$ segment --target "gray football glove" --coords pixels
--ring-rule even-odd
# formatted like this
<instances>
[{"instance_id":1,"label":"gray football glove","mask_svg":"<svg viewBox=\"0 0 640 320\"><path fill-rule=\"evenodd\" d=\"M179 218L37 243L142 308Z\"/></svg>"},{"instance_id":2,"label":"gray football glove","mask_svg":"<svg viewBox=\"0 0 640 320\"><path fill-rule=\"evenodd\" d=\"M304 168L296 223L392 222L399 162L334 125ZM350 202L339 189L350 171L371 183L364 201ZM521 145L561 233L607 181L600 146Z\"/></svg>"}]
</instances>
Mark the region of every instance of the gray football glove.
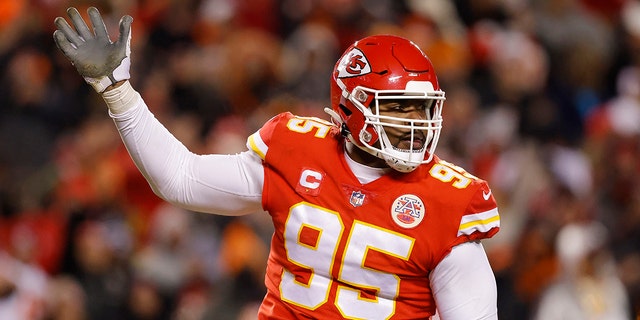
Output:
<instances>
[{"instance_id":1,"label":"gray football glove","mask_svg":"<svg viewBox=\"0 0 640 320\"><path fill-rule=\"evenodd\" d=\"M128 15L122 17L119 24L120 34L118 39L115 43L110 40L105 24L97 8L91 6L87 11L93 27L93 33L89 28L79 13L74 7L67 9L67 13L76 30L74 30L63 17L57 17L54 21L57 28L53 35L57 46L76 68L79 73L98 93L102 93L107 87L119 81L130 79L130 46L132 17Z\"/></svg>"}]
</instances>

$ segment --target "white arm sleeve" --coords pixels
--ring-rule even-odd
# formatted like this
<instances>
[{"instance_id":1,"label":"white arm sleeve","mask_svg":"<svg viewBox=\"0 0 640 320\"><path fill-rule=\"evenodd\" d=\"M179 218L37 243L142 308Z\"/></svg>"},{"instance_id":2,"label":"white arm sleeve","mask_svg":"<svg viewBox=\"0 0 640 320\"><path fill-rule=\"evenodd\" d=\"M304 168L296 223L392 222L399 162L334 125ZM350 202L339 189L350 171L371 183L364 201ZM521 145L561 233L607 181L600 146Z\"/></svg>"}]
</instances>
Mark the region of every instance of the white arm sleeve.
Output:
<instances>
[{"instance_id":1,"label":"white arm sleeve","mask_svg":"<svg viewBox=\"0 0 640 320\"><path fill-rule=\"evenodd\" d=\"M154 191L158 196L171 203L190 210L225 215L238 215L261 211L261 197L264 175L261 159L254 153L249 151L234 155L197 155L191 152L166 129L151 113L139 93L135 91L127 80L122 86L104 93L103 97L109 108L111 116L131 157Z\"/></svg>"},{"instance_id":2,"label":"white arm sleeve","mask_svg":"<svg viewBox=\"0 0 640 320\"><path fill-rule=\"evenodd\" d=\"M435 298L439 319L445 320L498 319L497 312L497 291L495 278L482 244L478 242L469 242L455 246L447 257L445 257L431 273L430 278L431 287Z\"/></svg>"}]
</instances>

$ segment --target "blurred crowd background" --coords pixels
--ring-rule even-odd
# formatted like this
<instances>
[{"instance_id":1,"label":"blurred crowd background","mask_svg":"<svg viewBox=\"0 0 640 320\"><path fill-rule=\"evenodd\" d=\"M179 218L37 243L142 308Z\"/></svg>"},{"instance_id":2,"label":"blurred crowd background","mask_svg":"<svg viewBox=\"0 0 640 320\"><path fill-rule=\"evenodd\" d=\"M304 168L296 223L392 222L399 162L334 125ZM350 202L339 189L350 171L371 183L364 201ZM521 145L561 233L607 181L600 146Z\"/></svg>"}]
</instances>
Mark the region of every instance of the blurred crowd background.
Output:
<instances>
[{"instance_id":1,"label":"blurred crowd background","mask_svg":"<svg viewBox=\"0 0 640 320\"><path fill-rule=\"evenodd\" d=\"M114 38L118 33L118 21L123 14L133 15L132 82L161 122L195 153L234 153L244 150L246 137L281 110L326 118L321 109L329 103L329 79L335 61L352 41L373 33L392 33L412 39L430 56L447 96L439 155L488 181L500 206L502 231L484 244L497 277L500 319L637 319L640 305L640 4L637 0L325 0L0 0L0 277L0 319L253 319L264 292L263 276L271 231L269 216L263 213L234 218L187 212L167 204L154 195L129 158L102 101L55 47L52 37L54 19L74 5L86 16L88 6L99 7Z\"/></svg>"}]
</instances>

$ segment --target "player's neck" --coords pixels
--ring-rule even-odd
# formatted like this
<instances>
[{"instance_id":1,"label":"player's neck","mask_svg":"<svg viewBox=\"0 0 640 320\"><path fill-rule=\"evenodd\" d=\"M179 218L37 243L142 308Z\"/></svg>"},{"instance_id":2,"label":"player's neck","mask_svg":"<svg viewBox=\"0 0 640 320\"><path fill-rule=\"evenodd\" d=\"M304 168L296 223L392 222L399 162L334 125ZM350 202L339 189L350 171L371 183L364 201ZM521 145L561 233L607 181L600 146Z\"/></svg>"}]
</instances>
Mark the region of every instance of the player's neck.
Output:
<instances>
[{"instance_id":1,"label":"player's neck","mask_svg":"<svg viewBox=\"0 0 640 320\"><path fill-rule=\"evenodd\" d=\"M391 169L387 166L383 167L375 167L365 164L358 162L352 158L348 151L349 148L346 148L345 153L345 157L347 164L353 173L362 184L366 184L374 181L381 177ZM353 148L358 149L357 146Z\"/></svg>"},{"instance_id":2,"label":"player's neck","mask_svg":"<svg viewBox=\"0 0 640 320\"><path fill-rule=\"evenodd\" d=\"M388 168L388 166L384 160L374 156L359 148L349 141L345 142L345 147L347 155L354 161L365 166L376 168Z\"/></svg>"}]
</instances>

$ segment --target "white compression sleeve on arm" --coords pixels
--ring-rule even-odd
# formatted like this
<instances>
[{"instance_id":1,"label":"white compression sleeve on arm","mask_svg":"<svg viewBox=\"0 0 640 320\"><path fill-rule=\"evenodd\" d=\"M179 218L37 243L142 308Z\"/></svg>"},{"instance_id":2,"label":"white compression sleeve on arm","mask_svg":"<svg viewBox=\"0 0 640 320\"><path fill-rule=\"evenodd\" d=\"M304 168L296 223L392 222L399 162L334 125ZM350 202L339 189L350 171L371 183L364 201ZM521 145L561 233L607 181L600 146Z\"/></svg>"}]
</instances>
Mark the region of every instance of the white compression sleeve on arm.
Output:
<instances>
[{"instance_id":1,"label":"white compression sleeve on arm","mask_svg":"<svg viewBox=\"0 0 640 320\"><path fill-rule=\"evenodd\" d=\"M145 177L156 194L167 201L190 210L227 215L238 215L261 211L261 196L264 174L260 158L249 151L234 155L197 155L191 152L166 129L150 112L140 95L127 82L121 86L104 93L103 98L109 107L110 113L125 145L137 167Z\"/></svg>"},{"instance_id":2,"label":"white compression sleeve on arm","mask_svg":"<svg viewBox=\"0 0 640 320\"><path fill-rule=\"evenodd\" d=\"M132 87L129 81L125 81L121 86L103 93L102 96L106 103L109 109L110 113L115 114L121 114L135 107L138 101L139 95Z\"/></svg>"},{"instance_id":3,"label":"white compression sleeve on arm","mask_svg":"<svg viewBox=\"0 0 640 320\"><path fill-rule=\"evenodd\" d=\"M495 278L482 244L478 242L470 242L455 246L448 256L444 258L430 274L430 281L440 319L445 320L497 319L497 291Z\"/></svg>"}]
</instances>

